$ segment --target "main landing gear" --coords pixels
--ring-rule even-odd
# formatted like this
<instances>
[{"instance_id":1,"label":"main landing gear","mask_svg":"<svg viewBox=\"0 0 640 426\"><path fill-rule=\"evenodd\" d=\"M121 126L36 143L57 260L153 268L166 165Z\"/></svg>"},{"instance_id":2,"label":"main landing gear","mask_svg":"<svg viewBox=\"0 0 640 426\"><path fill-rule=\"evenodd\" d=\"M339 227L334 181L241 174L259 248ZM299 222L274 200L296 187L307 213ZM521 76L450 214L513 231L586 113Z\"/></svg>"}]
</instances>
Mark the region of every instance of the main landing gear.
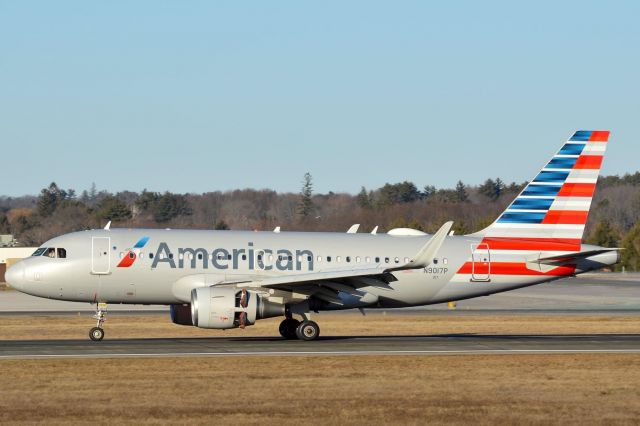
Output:
<instances>
[{"instance_id":1,"label":"main landing gear","mask_svg":"<svg viewBox=\"0 0 640 426\"><path fill-rule=\"evenodd\" d=\"M281 336L288 340L297 339L308 341L314 340L319 336L320 332L319 326L316 322L309 320L305 315L303 322L290 317L285 319L280 323L279 330Z\"/></svg>"},{"instance_id":2,"label":"main landing gear","mask_svg":"<svg viewBox=\"0 0 640 426\"><path fill-rule=\"evenodd\" d=\"M98 303L96 306L96 314L92 317L98 321L95 327L91 328L89 332L89 336L92 341L101 341L104 337L105 334L102 326L105 320L107 304L105 303Z\"/></svg>"}]
</instances>

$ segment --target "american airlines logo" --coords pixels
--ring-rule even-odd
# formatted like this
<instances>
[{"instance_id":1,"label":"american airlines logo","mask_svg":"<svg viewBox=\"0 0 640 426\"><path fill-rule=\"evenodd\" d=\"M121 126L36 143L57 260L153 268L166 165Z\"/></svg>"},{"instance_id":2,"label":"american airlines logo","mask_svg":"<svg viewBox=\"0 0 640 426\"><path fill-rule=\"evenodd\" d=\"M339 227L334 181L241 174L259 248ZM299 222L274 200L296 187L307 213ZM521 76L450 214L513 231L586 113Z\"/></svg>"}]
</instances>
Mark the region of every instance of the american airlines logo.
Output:
<instances>
[{"instance_id":1,"label":"american airlines logo","mask_svg":"<svg viewBox=\"0 0 640 426\"><path fill-rule=\"evenodd\" d=\"M236 270L241 268L245 270L260 270L299 271L303 270L314 271L314 253L309 250L266 249L256 249L253 242L248 242L246 248L237 248L231 249L217 248L210 251L204 248L179 248L174 252L166 242L161 242L158 247L153 257L152 268L156 268L160 265L165 265L172 269L182 269L187 268L194 269L199 268L206 269L211 268L221 270Z\"/></svg>"},{"instance_id":2,"label":"american airlines logo","mask_svg":"<svg viewBox=\"0 0 640 426\"><path fill-rule=\"evenodd\" d=\"M136 262L137 256L134 250L141 249L146 245L150 238L146 236L144 236L137 242L131 250L129 250L116 267L123 268L127 268L131 266Z\"/></svg>"}]
</instances>

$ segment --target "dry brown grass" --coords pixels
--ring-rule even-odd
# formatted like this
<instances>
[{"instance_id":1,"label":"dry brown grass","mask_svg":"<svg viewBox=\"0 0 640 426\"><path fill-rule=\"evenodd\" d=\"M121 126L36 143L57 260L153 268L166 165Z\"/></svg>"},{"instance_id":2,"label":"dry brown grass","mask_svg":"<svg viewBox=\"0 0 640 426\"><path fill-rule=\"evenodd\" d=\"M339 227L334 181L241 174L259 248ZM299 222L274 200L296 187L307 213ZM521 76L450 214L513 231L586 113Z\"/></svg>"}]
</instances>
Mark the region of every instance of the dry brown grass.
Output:
<instances>
[{"instance_id":1,"label":"dry brown grass","mask_svg":"<svg viewBox=\"0 0 640 426\"><path fill-rule=\"evenodd\" d=\"M313 317L321 326L321 334L327 336L354 335L421 335L466 333L489 334L573 334L640 333L640 316L593 316L559 315L549 316L520 314L498 315L462 315L452 312L448 314L428 315L369 315L365 317L358 314L320 314ZM113 315L108 318L105 327L107 339L157 337L269 336L277 336L280 318L258 321L256 325L242 330L207 330L171 324L168 315L125 316ZM0 340L33 339L85 339L94 322L89 316L0 316Z\"/></svg>"},{"instance_id":2,"label":"dry brown grass","mask_svg":"<svg viewBox=\"0 0 640 426\"><path fill-rule=\"evenodd\" d=\"M198 358L21 360L0 362L0 423L58 423L143 424L169 423L188 424L338 424L374 424L389 423L412 424L637 424L640 417L640 357L636 355L582 355L419 356L301 357Z\"/></svg>"}]
</instances>

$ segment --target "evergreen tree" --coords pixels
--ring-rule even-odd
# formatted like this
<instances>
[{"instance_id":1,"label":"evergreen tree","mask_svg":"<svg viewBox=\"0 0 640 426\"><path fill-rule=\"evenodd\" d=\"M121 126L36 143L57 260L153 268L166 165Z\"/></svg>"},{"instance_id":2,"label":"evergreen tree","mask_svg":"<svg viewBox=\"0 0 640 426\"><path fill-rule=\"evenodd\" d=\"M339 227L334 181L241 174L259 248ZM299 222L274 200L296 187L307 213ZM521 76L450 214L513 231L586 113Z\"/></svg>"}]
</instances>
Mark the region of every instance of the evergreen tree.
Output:
<instances>
[{"instance_id":1,"label":"evergreen tree","mask_svg":"<svg viewBox=\"0 0 640 426\"><path fill-rule=\"evenodd\" d=\"M313 191L312 176L308 171L304 176L303 185L300 194L300 200L298 205L297 212L300 217L304 219L309 217L312 213L314 209L313 201L312 200Z\"/></svg>"},{"instance_id":2,"label":"evergreen tree","mask_svg":"<svg viewBox=\"0 0 640 426\"><path fill-rule=\"evenodd\" d=\"M465 186L462 181L458 181L456 185L455 192L455 200L458 202L467 202L468 200L468 194L466 190Z\"/></svg>"},{"instance_id":3,"label":"evergreen tree","mask_svg":"<svg viewBox=\"0 0 640 426\"><path fill-rule=\"evenodd\" d=\"M437 191L435 186L431 185L425 185L423 189L422 196L423 199L427 199L434 195Z\"/></svg>"},{"instance_id":4,"label":"evergreen tree","mask_svg":"<svg viewBox=\"0 0 640 426\"><path fill-rule=\"evenodd\" d=\"M621 262L624 267L629 270L636 271L640 270L640 222L638 222L627 234L622 241L621 245L623 249Z\"/></svg>"},{"instance_id":5,"label":"evergreen tree","mask_svg":"<svg viewBox=\"0 0 640 426\"><path fill-rule=\"evenodd\" d=\"M609 220L605 218L599 221L596 226L589 240L589 243L604 247L617 247L619 243L620 236L618 231L612 226Z\"/></svg>"},{"instance_id":6,"label":"evergreen tree","mask_svg":"<svg viewBox=\"0 0 640 426\"><path fill-rule=\"evenodd\" d=\"M363 185L361 189L357 196L357 201L358 205L362 208L367 209L371 207L371 201L369 197L369 195L365 187Z\"/></svg>"},{"instance_id":7,"label":"evergreen tree","mask_svg":"<svg viewBox=\"0 0 640 426\"><path fill-rule=\"evenodd\" d=\"M496 182L489 178L478 188L478 192L493 201L497 199L496 192Z\"/></svg>"},{"instance_id":8,"label":"evergreen tree","mask_svg":"<svg viewBox=\"0 0 640 426\"><path fill-rule=\"evenodd\" d=\"M497 178L495 182L494 192L495 196L495 199L499 198L503 193L506 189L506 186L504 182L499 178Z\"/></svg>"},{"instance_id":9,"label":"evergreen tree","mask_svg":"<svg viewBox=\"0 0 640 426\"><path fill-rule=\"evenodd\" d=\"M105 196L101 201L96 212L97 216L103 219L117 221L129 219L133 216L130 208L124 203L117 198L113 196Z\"/></svg>"},{"instance_id":10,"label":"evergreen tree","mask_svg":"<svg viewBox=\"0 0 640 426\"><path fill-rule=\"evenodd\" d=\"M55 182L52 182L47 188L42 189L37 201L37 210L39 215L43 217L47 217L51 215L56 209L61 202L67 197L67 193L59 188Z\"/></svg>"}]
</instances>

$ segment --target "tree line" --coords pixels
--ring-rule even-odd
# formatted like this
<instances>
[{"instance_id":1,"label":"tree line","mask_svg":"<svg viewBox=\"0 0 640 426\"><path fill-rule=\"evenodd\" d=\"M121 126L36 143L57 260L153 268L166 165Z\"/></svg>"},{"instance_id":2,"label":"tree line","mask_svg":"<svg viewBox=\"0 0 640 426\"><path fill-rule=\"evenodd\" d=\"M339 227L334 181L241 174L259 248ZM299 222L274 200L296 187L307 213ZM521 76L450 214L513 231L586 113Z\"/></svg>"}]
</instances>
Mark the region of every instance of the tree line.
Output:
<instances>
[{"instance_id":1,"label":"tree line","mask_svg":"<svg viewBox=\"0 0 640 426\"><path fill-rule=\"evenodd\" d=\"M9 233L14 235L21 245L38 245L55 236L69 232L102 227L109 221L116 227L270 230L278 226L285 230L324 231L345 231L355 222L367 231L378 225L380 233L396 227L408 227L432 233L446 220L453 220L455 233L460 234L475 232L492 223L527 183L506 183L499 178L488 178L480 185L467 185L460 181L452 188L437 188L432 185L419 186L412 182L387 183L380 188L370 189L364 187L356 194L327 192L323 194L314 193L312 175L308 173L302 179L300 193L279 193L270 189L256 190L213 191L199 194L143 191L139 192L125 191L114 193L97 189L95 184L80 193L73 189L65 189L52 182L36 196L0 197L0 234ZM600 177L585 234L585 242L611 247L624 247L622 266L630 270L640 270L640 172L633 174Z\"/></svg>"}]
</instances>

